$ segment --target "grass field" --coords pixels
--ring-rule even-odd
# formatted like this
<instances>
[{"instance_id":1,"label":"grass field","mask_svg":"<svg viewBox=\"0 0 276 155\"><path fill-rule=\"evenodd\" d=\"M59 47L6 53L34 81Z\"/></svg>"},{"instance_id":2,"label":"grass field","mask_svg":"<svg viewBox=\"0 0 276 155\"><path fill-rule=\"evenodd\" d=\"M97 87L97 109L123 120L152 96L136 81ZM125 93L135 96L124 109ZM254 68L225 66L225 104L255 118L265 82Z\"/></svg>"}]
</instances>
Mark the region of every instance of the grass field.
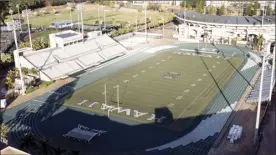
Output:
<instances>
[{"instance_id":1,"label":"grass field","mask_svg":"<svg viewBox=\"0 0 276 155\"><path fill-rule=\"evenodd\" d=\"M101 104L97 104L92 107L87 107L94 102L104 103L104 84L107 84L107 104L117 106L116 97L116 85L119 85L120 108L121 107L148 113L148 114L138 118L134 117L132 110L130 116L114 111L110 112L111 117L117 117L144 123L153 123L154 121L146 120L153 114L159 117L163 115L167 117L162 124L176 130L181 130L187 127L193 123L193 119L199 115L215 96L219 91L218 85L222 89L236 71L229 62L222 58L197 56L190 56L173 52L164 52L153 56L130 67L75 91L71 98L64 103L68 106L75 107L102 114L107 115L107 111L101 111ZM228 60L237 68L242 64L243 59L238 57L233 57ZM81 105L77 104L84 100L88 100Z\"/></svg>"},{"instance_id":2,"label":"grass field","mask_svg":"<svg viewBox=\"0 0 276 155\"><path fill-rule=\"evenodd\" d=\"M30 17L30 24L34 27L39 27L44 26L48 27L50 24L54 22L58 22L66 20L71 20L71 16L74 22L77 22L77 15L73 10L70 17L70 12L64 8L62 9L56 9L60 12L59 13L58 15L53 14L52 9L48 14ZM136 16L137 14L137 19L140 24L144 23L144 13L142 12L137 12L136 10L128 11L124 11L118 10L118 11L111 9L107 9L109 10L105 12L106 18L106 23L113 23L124 21L124 22L128 22L131 24L135 24L136 22ZM85 5L84 8L85 6L83 13L83 18L84 24L95 24L95 22L98 18L98 12L97 8L92 6L93 5ZM147 12L147 16L151 21L152 23L156 23L163 17L166 22L168 18L169 19L172 18L172 14L163 12L159 12L149 11ZM99 20L102 21L104 20L104 15L102 10L100 10L99 15ZM12 20L11 19L10 15L7 20L8 21ZM15 19L19 15L14 15ZM26 19L25 22L26 24Z\"/></svg>"}]
</instances>

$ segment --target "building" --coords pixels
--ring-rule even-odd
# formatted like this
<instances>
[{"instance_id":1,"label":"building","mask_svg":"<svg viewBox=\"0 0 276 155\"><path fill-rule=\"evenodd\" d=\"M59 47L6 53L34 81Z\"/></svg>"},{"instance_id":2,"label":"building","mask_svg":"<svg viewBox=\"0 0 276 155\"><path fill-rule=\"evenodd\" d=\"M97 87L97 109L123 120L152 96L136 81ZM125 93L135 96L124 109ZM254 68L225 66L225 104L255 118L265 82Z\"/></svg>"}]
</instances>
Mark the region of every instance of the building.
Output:
<instances>
[{"instance_id":1,"label":"building","mask_svg":"<svg viewBox=\"0 0 276 155\"><path fill-rule=\"evenodd\" d=\"M143 5L144 3L145 2L149 3L150 4L156 4L165 5L169 5L167 6L172 5L179 6L181 2L182 1L161 1L163 0L159 1L133 1L133 5Z\"/></svg>"},{"instance_id":2,"label":"building","mask_svg":"<svg viewBox=\"0 0 276 155\"><path fill-rule=\"evenodd\" d=\"M262 21L262 16L253 16L255 17L247 16L225 16L207 15L192 11L185 12L184 24L183 21L183 13L177 13L177 20L182 23L177 28L177 35L173 36L179 40L184 40L193 38L198 40L202 38L202 34L207 33L210 41L214 41L235 39L247 41L255 35L263 34L266 40L275 40L275 16L265 16ZM223 43L225 41L219 41Z\"/></svg>"},{"instance_id":3,"label":"building","mask_svg":"<svg viewBox=\"0 0 276 155\"><path fill-rule=\"evenodd\" d=\"M205 1L205 5L208 6L213 5L211 6L220 7L223 5L226 7L233 4L242 4L251 3L254 1L238 1L232 0L234 1L220 0L222 1L216 0L207 0L209 1ZM269 4L268 1L263 1L259 0L258 2L260 5L260 9L262 9ZM272 0L271 3L270 7L273 8L275 8L275 1Z\"/></svg>"}]
</instances>

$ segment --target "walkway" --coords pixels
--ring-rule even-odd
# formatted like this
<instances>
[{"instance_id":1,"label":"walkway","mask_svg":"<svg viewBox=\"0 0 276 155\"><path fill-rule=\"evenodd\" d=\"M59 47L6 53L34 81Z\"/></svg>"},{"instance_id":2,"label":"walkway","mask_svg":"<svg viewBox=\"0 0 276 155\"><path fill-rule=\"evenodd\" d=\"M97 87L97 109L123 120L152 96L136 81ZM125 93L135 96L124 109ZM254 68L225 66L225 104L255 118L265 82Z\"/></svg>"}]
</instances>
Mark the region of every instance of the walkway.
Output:
<instances>
[{"instance_id":1,"label":"walkway","mask_svg":"<svg viewBox=\"0 0 276 155\"><path fill-rule=\"evenodd\" d=\"M73 81L73 79L71 78L67 78L62 80L57 80L56 82L49 86L48 87L39 89L30 94L29 94L22 96L22 95L16 98L12 103L8 105L7 109L8 109L17 105L26 101L33 99L42 95L49 91L54 90L61 87L62 86L69 83Z\"/></svg>"}]
</instances>

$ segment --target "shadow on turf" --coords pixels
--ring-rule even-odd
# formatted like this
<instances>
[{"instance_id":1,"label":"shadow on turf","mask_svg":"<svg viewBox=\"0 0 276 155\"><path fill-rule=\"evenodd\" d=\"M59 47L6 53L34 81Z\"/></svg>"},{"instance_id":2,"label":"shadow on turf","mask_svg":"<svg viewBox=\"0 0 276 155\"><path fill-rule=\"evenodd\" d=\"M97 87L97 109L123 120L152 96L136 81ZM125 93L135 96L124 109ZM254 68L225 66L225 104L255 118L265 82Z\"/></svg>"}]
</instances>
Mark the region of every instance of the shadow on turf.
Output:
<instances>
[{"instance_id":1,"label":"shadow on turf","mask_svg":"<svg viewBox=\"0 0 276 155\"><path fill-rule=\"evenodd\" d=\"M216 80L216 79L213 75L209 70L208 66L207 65L202 57L200 57L200 58L206 69L215 83L217 87L218 88L220 93L223 97L227 103L229 107L231 105L228 100L223 91L221 90L224 88L220 88L220 87L217 81Z\"/></svg>"},{"instance_id":2,"label":"shadow on turf","mask_svg":"<svg viewBox=\"0 0 276 155\"><path fill-rule=\"evenodd\" d=\"M77 150L82 152L86 155L156 155L156 152L151 154L145 151L145 149L162 145L172 141L182 136L182 133L173 133L168 130L164 130L164 128L157 127L151 124L144 124L128 125L124 123L121 123L116 120L107 118L106 116L93 115L72 109L66 109L59 113L51 116L51 117L44 121L40 122L40 118L36 118L37 124L31 124L31 121L36 114L28 111L27 109L21 109L17 114L15 118L11 120L8 124L31 126L33 127L32 131L39 139L42 135L51 138L51 145L69 150ZM108 133L93 139L90 144L69 139L67 139L61 136L77 126L79 123L90 128L104 130ZM174 149L166 149L162 151L159 151L161 155L183 155L183 152L192 151L197 151L198 154L205 152L207 153L214 141L204 143L205 145L209 144L207 149L204 145L201 148L199 144L197 149L192 150L188 147L182 146L177 147ZM11 135L22 135L28 130L22 130L21 126L17 131L11 131ZM241 111L237 113L244 113L239 115L252 115L253 111L249 110ZM207 132L217 127L214 125L205 130ZM36 151L32 150L31 154L36 155L38 149L37 148ZM217 114L222 116L228 113L221 113ZM164 107L161 111L168 112ZM196 145L196 143L191 143L188 145ZM197 117L205 117L204 115ZM218 141L215 145L219 145ZM184 120L187 118L181 118ZM167 154L169 150L170 154ZM14 136L12 137L14 141ZM197 155L195 152L193 154Z\"/></svg>"},{"instance_id":3,"label":"shadow on turf","mask_svg":"<svg viewBox=\"0 0 276 155\"><path fill-rule=\"evenodd\" d=\"M249 85L252 87L250 81L248 81L248 79L244 77L244 75L240 73L239 69L237 69L227 58L226 60L235 70L248 84ZM247 58L252 60L256 63L257 63L257 64L260 68L262 65L262 63L258 63L254 60L250 58L250 55L242 50L240 47L236 46L235 46L238 50L242 52ZM215 44L213 46L220 52L221 52L223 57L226 58L226 57L223 50L221 50L218 48L217 48Z\"/></svg>"},{"instance_id":4,"label":"shadow on turf","mask_svg":"<svg viewBox=\"0 0 276 155\"><path fill-rule=\"evenodd\" d=\"M109 119L106 115L97 115L87 111L78 110L78 109L67 108L63 106L67 99L70 99L75 90L70 88L75 86L80 79L77 79L71 83L59 88L52 94L48 96L44 104L41 105L37 110L33 112L28 108L23 108L16 112L15 117L10 119L7 123L13 130L10 131L12 141L11 146L19 147L24 134L25 133L30 131L36 135L37 139L47 138L51 138L50 143L51 145L69 150L77 150L83 152L100 152L98 153L86 153L92 155L122 155L122 153L117 154L113 152L124 152L128 151L133 153L133 155L141 155L143 154L141 150L162 145L181 137L191 131L204 119L209 118L211 114L203 114L198 116L186 118L181 118L177 119L179 124L189 124L189 128L180 132L159 126L166 126L176 121L170 109L166 107L156 107L155 111L156 117L164 116L168 117L161 123L156 122L152 123L136 123L112 117L112 112ZM68 140L62 136L80 124L88 127L94 129L107 131L107 133L93 139L89 145L85 143L73 140ZM10 111L6 111L6 116L12 115L12 109ZM62 94L58 98L56 94ZM31 154L37 154L37 150ZM31 127L33 129L23 129ZM53 104L54 102L58 102L58 104ZM223 115L226 113L222 113L218 115ZM36 102L31 104L36 104Z\"/></svg>"}]
</instances>

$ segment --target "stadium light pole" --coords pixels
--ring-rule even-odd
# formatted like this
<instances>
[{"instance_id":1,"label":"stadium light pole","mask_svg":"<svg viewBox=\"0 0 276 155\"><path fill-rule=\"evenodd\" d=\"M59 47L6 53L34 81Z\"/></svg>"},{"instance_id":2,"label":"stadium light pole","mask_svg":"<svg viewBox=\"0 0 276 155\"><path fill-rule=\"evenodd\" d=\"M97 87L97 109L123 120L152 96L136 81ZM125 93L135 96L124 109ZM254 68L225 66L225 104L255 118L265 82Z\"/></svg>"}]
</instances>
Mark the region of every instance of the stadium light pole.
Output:
<instances>
[{"instance_id":1,"label":"stadium light pole","mask_svg":"<svg viewBox=\"0 0 276 155\"><path fill-rule=\"evenodd\" d=\"M73 23L72 14L72 8L70 8L70 17L72 24L71 29L73 27Z\"/></svg>"},{"instance_id":2,"label":"stadium light pole","mask_svg":"<svg viewBox=\"0 0 276 155\"><path fill-rule=\"evenodd\" d=\"M82 39L84 43L84 30L83 26L84 28L83 19L83 3L77 5L77 10L78 14L80 14L81 26L82 28L81 27L82 31ZM80 27L79 28L80 30Z\"/></svg>"},{"instance_id":3,"label":"stadium light pole","mask_svg":"<svg viewBox=\"0 0 276 155\"><path fill-rule=\"evenodd\" d=\"M145 16L145 33L146 45L147 43L147 3L145 0L144 2Z\"/></svg>"},{"instance_id":4,"label":"stadium light pole","mask_svg":"<svg viewBox=\"0 0 276 155\"><path fill-rule=\"evenodd\" d=\"M26 10L28 9L24 10L23 9L22 13L25 17L26 15L28 27L29 38L30 44L31 49L33 47L32 44L31 32L30 27L29 19L29 15L31 15L31 10Z\"/></svg>"},{"instance_id":5,"label":"stadium light pole","mask_svg":"<svg viewBox=\"0 0 276 155\"><path fill-rule=\"evenodd\" d=\"M273 82L275 82L275 75L274 77L275 71L275 54L276 56L275 51L275 47L274 45L273 53L272 66L271 77L270 86L269 101L271 103L272 96L273 90L274 87Z\"/></svg>"},{"instance_id":6,"label":"stadium light pole","mask_svg":"<svg viewBox=\"0 0 276 155\"><path fill-rule=\"evenodd\" d=\"M106 16L105 11L106 13L105 7L103 11L104 11L104 29L106 29Z\"/></svg>"},{"instance_id":7,"label":"stadium light pole","mask_svg":"<svg viewBox=\"0 0 276 155\"><path fill-rule=\"evenodd\" d=\"M20 24L20 32L22 32L22 28L21 19L20 15L21 17L20 13L20 9L19 11L20 5L18 4L16 4L16 8L18 9L18 16Z\"/></svg>"},{"instance_id":8,"label":"stadium light pole","mask_svg":"<svg viewBox=\"0 0 276 155\"><path fill-rule=\"evenodd\" d=\"M107 97L106 84L104 86L104 99L106 105L107 103Z\"/></svg>"},{"instance_id":9,"label":"stadium light pole","mask_svg":"<svg viewBox=\"0 0 276 155\"><path fill-rule=\"evenodd\" d=\"M99 20L100 16L100 5L97 5L97 12L98 10L97 15L98 20L97 18L98 21L98 23L101 33L102 33L100 22L100 18Z\"/></svg>"},{"instance_id":10,"label":"stadium light pole","mask_svg":"<svg viewBox=\"0 0 276 155\"><path fill-rule=\"evenodd\" d=\"M19 51L17 40L16 29L16 24L14 20L12 20L10 27L12 30L13 28L14 40L16 48L16 50L14 50L15 63L18 62L18 65L16 67L18 68L21 84L21 94L24 95L25 95L25 86L22 73L20 59L19 60L19 55L18 51Z\"/></svg>"},{"instance_id":11,"label":"stadium light pole","mask_svg":"<svg viewBox=\"0 0 276 155\"><path fill-rule=\"evenodd\" d=\"M260 122L260 114L262 99L262 95L263 83L265 64L265 54L264 54L262 62L262 68L261 75L260 88L258 100L257 110L256 121L255 127L254 140L254 144L257 144L259 130Z\"/></svg>"},{"instance_id":12,"label":"stadium light pole","mask_svg":"<svg viewBox=\"0 0 276 155\"><path fill-rule=\"evenodd\" d=\"M78 31L80 34L80 13L79 15L78 4L75 11L77 14L77 19Z\"/></svg>"},{"instance_id":13,"label":"stadium light pole","mask_svg":"<svg viewBox=\"0 0 276 155\"><path fill-rule=\"evenodd\" d=\"M119 109L119 85L117 85L116 89L117 87L117 106Z\"/></svg>"},{"instance_id":14,"label":"stadium light pole","mask_svg":"<svg viewBox=\"0 0 276 155\"><path fill-rule=\"evenodd\" d=\"M138 25L137 27L138 23L138 11L137 9L136 16L136 32L138 32Z\"/></svg>"},{"instance_id":15,"label":"stadium light pole","mask_svg":"<svg viewBox=\"0 0 276 155\"><path fill-rule=\"evenodd\" d=\"M164 38L164 34L165 36L164 31L164 21L165 23L164 18L165 17L161 16L163 23L162 28L163 40Z\"/></svg>"},{"instance_id":16,"label":"stadium light pole","mask_svg":"<svg viewBox=\"0 0 276 155\"><path fill-rule=\"evenodd\" d=\"M83 16L83 9L81 9L81 18L82 24L81 22L82 26L82 33L83 43L84 41L84 29Z\"/></svg>"}]
</instances>

